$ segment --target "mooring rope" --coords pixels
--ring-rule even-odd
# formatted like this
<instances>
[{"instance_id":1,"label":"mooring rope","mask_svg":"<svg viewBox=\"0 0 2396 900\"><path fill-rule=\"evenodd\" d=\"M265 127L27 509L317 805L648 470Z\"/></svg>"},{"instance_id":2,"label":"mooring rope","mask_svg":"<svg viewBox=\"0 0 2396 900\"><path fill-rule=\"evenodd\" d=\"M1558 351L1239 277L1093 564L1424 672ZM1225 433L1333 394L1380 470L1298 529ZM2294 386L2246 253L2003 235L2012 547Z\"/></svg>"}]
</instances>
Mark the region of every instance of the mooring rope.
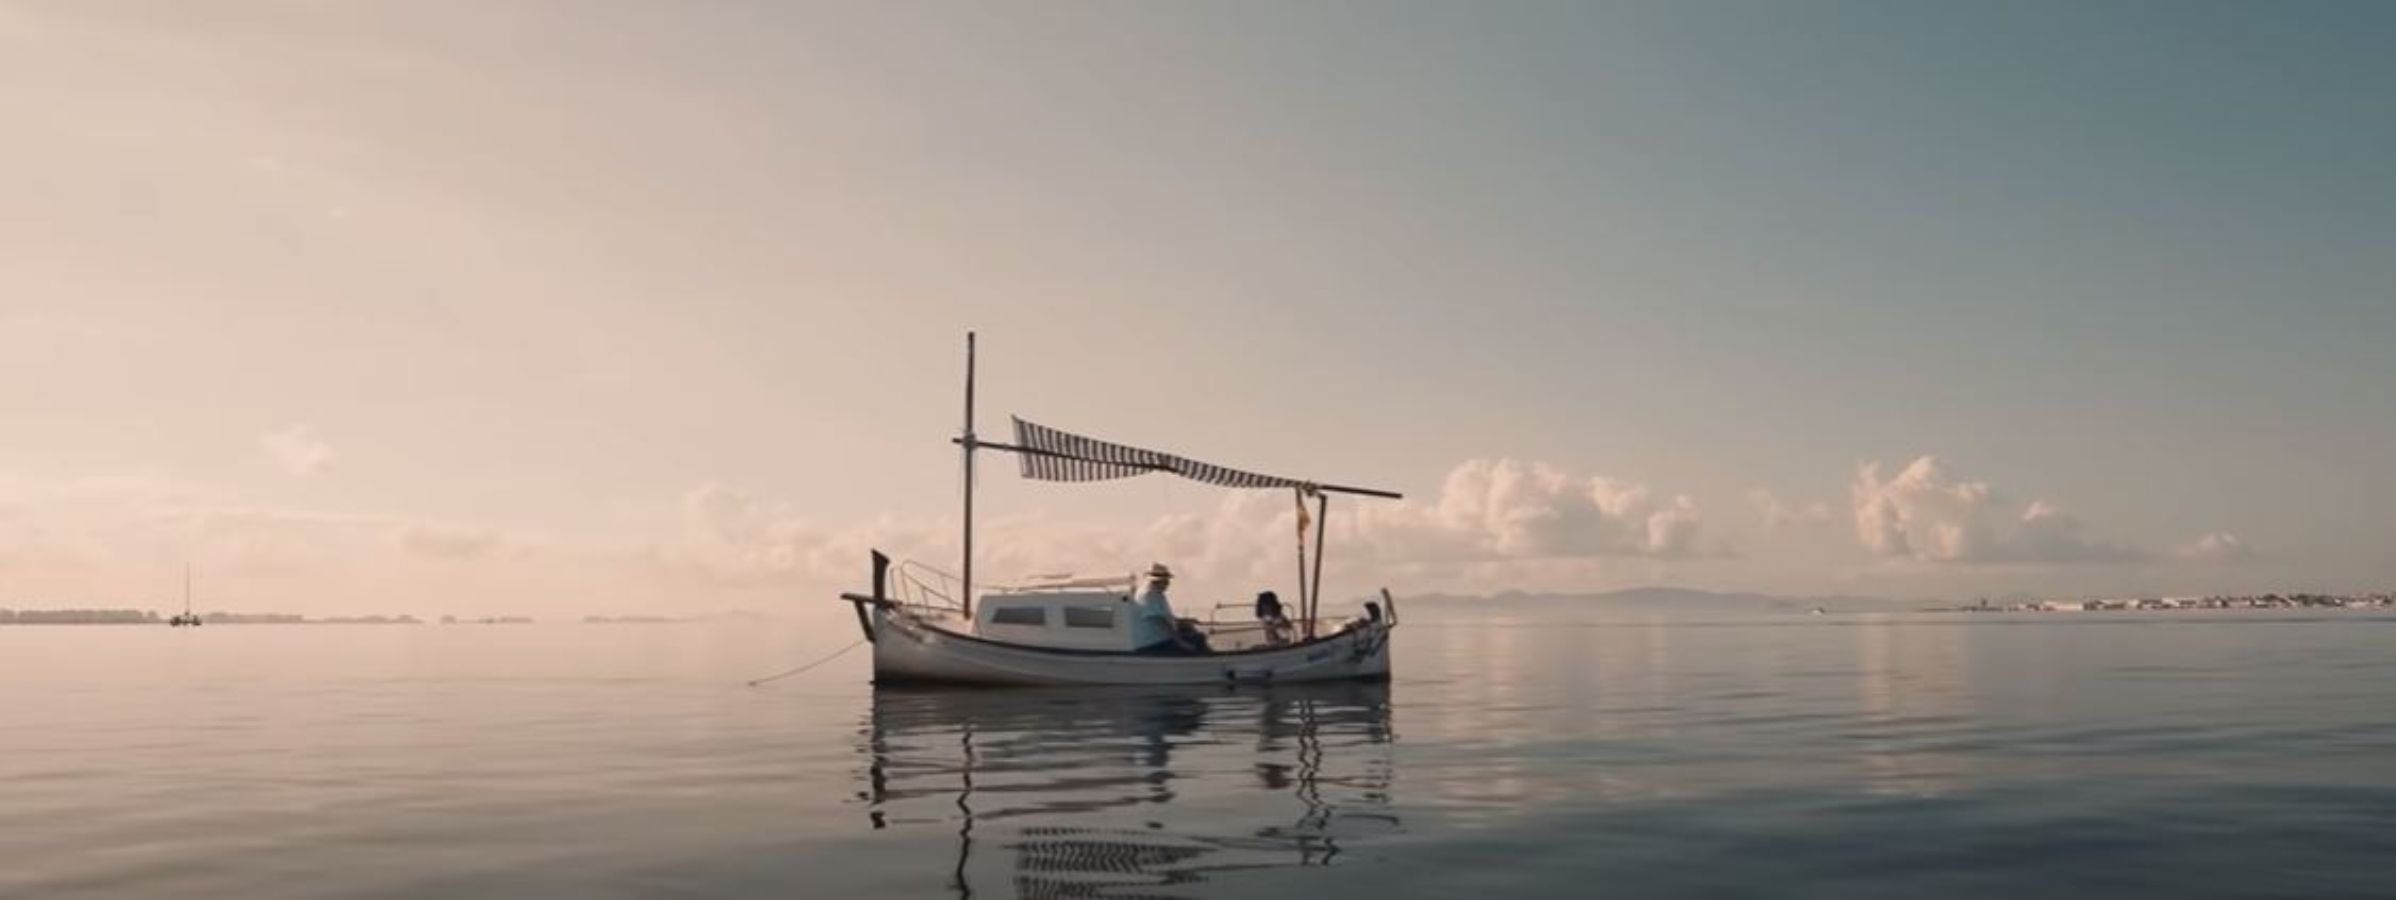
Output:
<instances>
[{"instance_id":1,"label":"mooring rope","mask_svg":"<svg viewBox=\"0 0 2396 900\"><path fill-rule=\"evenodd\" d=\"M794 668L747 682L748 686L755 687L768 682L803 673L833 660L865 643L865 639L861 638L824 657Z\"/></svg>"}]
</instances>

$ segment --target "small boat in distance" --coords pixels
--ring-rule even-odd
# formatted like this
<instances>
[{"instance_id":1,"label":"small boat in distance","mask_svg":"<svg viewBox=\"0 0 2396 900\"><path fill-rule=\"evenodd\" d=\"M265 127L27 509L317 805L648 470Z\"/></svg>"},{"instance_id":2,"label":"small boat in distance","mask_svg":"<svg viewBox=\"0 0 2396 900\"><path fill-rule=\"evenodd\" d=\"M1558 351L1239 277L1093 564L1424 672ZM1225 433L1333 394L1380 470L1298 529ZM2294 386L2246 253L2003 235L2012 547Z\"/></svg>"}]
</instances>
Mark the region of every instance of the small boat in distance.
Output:
<instances>
[{"instance_id":1,"label":"small boat in distance","mask_svg":"<svg viewBox=\"0 0 2396 900\"><path fill-rule=\"evenodd\" d=\"M1014 443L981 440L974 429L974 335L968 333L964 432L953 441L962 449L964 471L962 557L957 577L911 561L897 564L879 550L871 551L871 592L841 594L852 605L866 640L872 643L875 683L938 683L985 685L1143 685L1386 680L1390 673L1390 636L1398 621L1394 598L1385 588L1353 618L1330 623L1319 616L1324 526L1330 494L1398 499L1397 493L1260 474L1077 435L1014 418ZM974 582L974 454L985 450L1015 453L1024 478L1043 481L1090 482L1165 473L1226 488L1289 490L1297 500L1298 587L1295 618L1279 613L1279 599L1260 596L1251 620L1180 619L1184 645L1165 651L1140 647L1138 575L1050 576L1007 587ZM1161 563L1147 573L1152 581L1171 574ZM1306 544L1311 523L1313 546L1311 562Z\"/></svg>"},{"instance_id":2,"label":"small boat in distance","mask_svg":"<svg viewBox=\"0 0 2396 900\"><path fill-rule=\"evenodd\" d=\"M168 621L171 627L197 627L203 624L202 619L192 611L192 580L191 567L187 563L184 584L184 609L182 613L172 617Z\"/></svg>"}]
</instances>

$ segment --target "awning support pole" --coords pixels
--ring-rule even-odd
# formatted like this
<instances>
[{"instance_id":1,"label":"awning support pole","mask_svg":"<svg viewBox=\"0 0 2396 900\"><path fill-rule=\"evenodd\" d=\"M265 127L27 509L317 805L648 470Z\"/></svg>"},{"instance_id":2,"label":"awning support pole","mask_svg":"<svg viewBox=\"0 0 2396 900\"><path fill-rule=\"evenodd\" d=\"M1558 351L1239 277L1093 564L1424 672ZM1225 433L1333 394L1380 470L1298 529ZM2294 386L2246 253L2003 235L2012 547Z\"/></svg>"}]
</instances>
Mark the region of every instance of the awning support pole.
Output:
<instances>
[{"instance_id":1,"label":"awning support pole","mask_svg":"<svg viewBox=\"0 0 2396 900\"><path fill-rule=\"evenodd\" d=\"M1309 612L1308 617L1309 638L1313 637L1313 623L1319 610L1327 518L1328 495L1318 491L1316 495L1317 505L1313 579L1308 595Z\"/></svg>"},{"instance_id":2,"label":"awning support pole","mask_svg":"<svg viewBox=\"0 0 2396 900\"><path fill-rule=\"evenodd\" d=\"M1297 513L1295 534L1296 538L1298 577L1296 586L1301 616L1306 618L1309 607L1307 599L1308 567L1305 524L1303 520L1305 513L1305 498L1303 488L1293 489ZM1307 634L1310 638L1313 630L1310 617L1306 625Z\"/></svg>"}]
</instances>

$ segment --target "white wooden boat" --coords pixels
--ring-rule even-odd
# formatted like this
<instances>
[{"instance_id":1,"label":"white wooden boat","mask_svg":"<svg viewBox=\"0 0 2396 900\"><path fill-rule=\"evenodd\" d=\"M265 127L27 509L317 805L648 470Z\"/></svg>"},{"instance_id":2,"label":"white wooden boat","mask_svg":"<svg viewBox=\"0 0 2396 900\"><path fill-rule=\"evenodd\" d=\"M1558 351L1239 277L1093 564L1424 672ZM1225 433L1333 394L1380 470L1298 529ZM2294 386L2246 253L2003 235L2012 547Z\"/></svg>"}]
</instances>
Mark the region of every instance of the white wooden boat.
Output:
<instances>
[{"instance_id":1,"label":"white wooden boat","mask_svg":"<svg viewBox=\"0 0 2396 900\"><path fill-rule=\"evenodd\" d=\"M1389 678L1391 669L1390 637L1398 621L1394 599L1386 589L1358 615L1336 622L1320 617L1323 523L1330 493L1397 499L1394 493L1249 472L1089 438L1015 419L1015 443L980 440L973 430L973 335L968 335L965 430L955 441L963 450L965 475L963 553L958 577L912 562L896 565L881 551L872 552L871 593L844 593L873 649L875 682L1000 685L1280 683ZM1252 618L1225 620L1218 613L1181 622L1205 649L1143 650L1135 646L1138 577L1055 578L1014 586L977 585L972 578L974 454L986 450L1016 453L1025 478L1055 481L1094 481L1165 473L1230 488L1292 490L1300 503L1297 613L1283 629ZM1307 557L1305 505L1314 500L1312 560Z\"/></svg>"}]
</instances>

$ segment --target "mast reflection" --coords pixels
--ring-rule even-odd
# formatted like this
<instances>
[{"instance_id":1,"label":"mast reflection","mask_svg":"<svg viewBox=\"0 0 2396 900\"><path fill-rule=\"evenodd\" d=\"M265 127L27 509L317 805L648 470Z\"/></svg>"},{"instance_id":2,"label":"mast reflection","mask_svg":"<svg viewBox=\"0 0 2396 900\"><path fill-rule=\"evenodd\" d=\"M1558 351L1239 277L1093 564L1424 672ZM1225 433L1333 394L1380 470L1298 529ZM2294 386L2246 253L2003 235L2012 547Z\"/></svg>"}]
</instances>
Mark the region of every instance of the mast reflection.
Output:
<instances>
[{"instance_id":1,"label":"mast reflection","mask_svg":"<svg viewBox=\"0 0 2396 900\"><path fill-rule=\"evenodd\" d=\"M1341 841L1396 831L1401 824L1391 808L1393 734L1386 683L1227 689L1178 688L963 691L876 688L863 733L865 815L872 829L950 827L956 835L948 887L960 897L990 894L1030 898L1183 897L1210 877L1240 870L1333 864L1342 852Z\"/></svg>"}]
</instances>

